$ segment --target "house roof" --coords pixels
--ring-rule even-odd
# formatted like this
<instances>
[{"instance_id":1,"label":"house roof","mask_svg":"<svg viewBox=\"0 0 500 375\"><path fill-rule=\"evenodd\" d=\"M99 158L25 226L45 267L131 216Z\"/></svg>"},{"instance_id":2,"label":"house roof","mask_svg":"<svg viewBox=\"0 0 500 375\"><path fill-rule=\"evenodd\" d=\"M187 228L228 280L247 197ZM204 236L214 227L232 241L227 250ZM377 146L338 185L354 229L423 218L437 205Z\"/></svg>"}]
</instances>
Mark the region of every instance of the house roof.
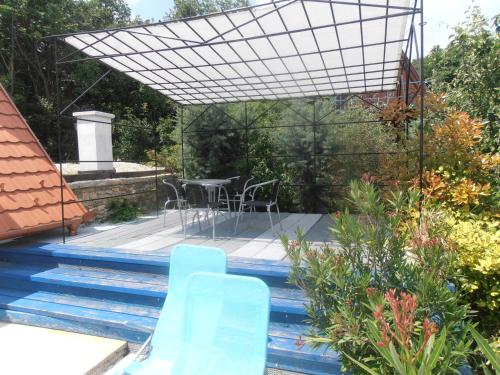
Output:
<instances>
[{"instance_id":1,"label":"house roof","mask_svg":"<svg viewBox=\"0 0 500 375\"><path fill-rule=\"evenodd\" d=\"M0 84L0 239L16 237L43 230L54 228L61 225L61 201L60 174L23 117L16 107L4 88ZM83 220L89 213L81 203L76 202L78 199L63 179L64 209L65 225L74 231Z\"/></svg>"},{"instance_id":2,"label":"house roof","mask_svg":"<svg viewBox=\"0 0 500 375\"><path fill-rule=\"evenodd\" d=\"M391 90L396 88L403 44L408 42L407 18L421 11L408 0L276 0L270 3L185 19L123 28L68 34L58 37L88 56L76 60L74 52L60 59L58 63L92 60L97 60L143 83L182 104L204 104L269 99L278 99Z\"/></svg>"}]
</instances>

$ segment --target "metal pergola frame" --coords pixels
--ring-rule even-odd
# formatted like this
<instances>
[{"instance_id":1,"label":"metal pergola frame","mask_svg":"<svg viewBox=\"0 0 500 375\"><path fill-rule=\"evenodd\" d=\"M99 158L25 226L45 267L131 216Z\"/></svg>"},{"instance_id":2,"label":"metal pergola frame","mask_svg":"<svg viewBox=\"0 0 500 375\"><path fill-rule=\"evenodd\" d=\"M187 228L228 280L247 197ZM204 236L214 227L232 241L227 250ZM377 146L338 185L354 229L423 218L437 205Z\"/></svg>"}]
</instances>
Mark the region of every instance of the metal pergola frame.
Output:
<instances>
[{"instance_id":1,"label":"metal pergola frame","mask_svg":"<svg viewBox=\"0 0 500 375\"><path fill-rule=\"evenodd\" d=\"M414 6L407 7L390 5L390 0L385 0L385 4L368 3L359 0L354 5L352 0L277 0L266 5L274 7L264 14L277 13L286 31L266 34L259 20L264 15L255 16L253 10L263 5L257 5L179 20L162 22L147 25L54 35L41 39L51 42L54 51L56 86L56 101L59 163L61 172L61 225L64 243L65 239L65 229L63 190L61 135L61 117L114 69L128 75L134 74L135 79L173 99L179 107L181 127L181 144L183 177L184 175L184 138L187 130L184 126L184 108L191 105L208 104L210 108L220 103L245 102L245 119L240 130L244 130L248 141L249 126L246 107L246 101L277 101L289 99L327 97L334 95L356 96L369 104L374 105L358 94L398 90L399 98L409 105L416 96L420 95L419 144L419 187L421 193L423 188L424 140L424 78L423 55L424 17L423 0L410 0ZM75 99L63 107L60 90L60 65L103 59L108 66L113 62L113 66L100 76ZM167 69L151 57L164 52L172 53L186 61L180 54L184 50L191 50L204 63L196 65L197 76L205 76L201 80L181 69L188 69L176 63L162 54L163 62L171 66ZM289 31L280 12L287 4L302 4L309 27ZM223 16L232 24L231 28L206 40L191 26L190 21L203 20L217 32L210 19L215 16ZM307 14L304 2L330 4L333 25L313 26ZM388 41L388 19L410 15L409 36ZM385 20L384 42L364 43L363 22ZM338 27L359 24L361 44L342 48ZM334 27L338 48L325 50L320 49L314 31ZM81 41L90 34L101 34L95 41L62 56L58 56L58 44L62 41L69 45L68 39ZM336 23L333 5L352 5L358 9L360 19ZM120 51L109 42L119 35L126 35L151 49L146 53L130 45L126 47L132 50L127 52ZM300 52L291 35L302 32L312 32L317 52ZM290 54L280 55L270 38L287 34L296 50ZM245 75L233 67L233 63L216 51L218 45L228 46L250 73ZM277 57L260 57L250 42L264 38L270 44ZM242 43L258 58L244 59L233 46L233 41L224 40L231 33L240 33L237 41ZM412 96L408 88L416 83L410 81L411 61L414 49L419 63L419 76L418 89ZM394 43L407 43L399 60L394 59L386 60L386 47ZM366 48L383 45L383 62L366 62ZM182 38L172 30L172 23L184 23L199 40ZM353 49L361 49L363 63L350 65L345 63L344 54ZM322 54L338 51L342 63L340 67L328 68ZM240 11L249 11L253 18L242 24L236 25L229 16ZM257 36L244 36L240 29L249 23L257 24L263 35ZM385 10L385 15L363 19L362 14L363 7L371 7ZM310 69L303 59L315 54L321 56L321 68ZM197 50L201 47L208 47L222 62L212 63ZM77 56L86 50L96 50L97 46L108 48L112 53L90 56ZM298 58L305 69L291 72L284 60ZM282 73L274 73L266 63L277 60L287 71ZM155 27L165 28L173 37L155 34L150 30ZM161 48L151 48L144 38L154 38L162 44ZM251 63L260 63L266 68L266 73L256 72ZM203 72L204 67L218 73L222 78L213 78ZM369 83L378 78L367 78L367 74L381 74L382 83ZM229 80L221 70L226 67L232 69L233 81ZM156 173L154 191L158 203L158 178ZM133 66L123 63L137 56L141 56L141 60L133 59ZM396 88L391 80L396 70L397 78ZM341 83L345 86L336 93L335 86ZM166 70L173 80L169 81L163 74ZM415 26L416 14L420 15L419 24ZM247 146L245 158L248 167L249 159ZM397 68L385 66L395 63L400 64ZM313 130L318 124L317 119L313 119ZM315 166L319 155L314 151ZM381 64L383 69L369 69ZM364 78L349 79L360 75ZM406 77L403 81L403 68ZM328 83L331 88L324 88ZM170 43L178 43L174 47ZM154 149L156 155L156 141Z\"/></svg>"}]
</instances>

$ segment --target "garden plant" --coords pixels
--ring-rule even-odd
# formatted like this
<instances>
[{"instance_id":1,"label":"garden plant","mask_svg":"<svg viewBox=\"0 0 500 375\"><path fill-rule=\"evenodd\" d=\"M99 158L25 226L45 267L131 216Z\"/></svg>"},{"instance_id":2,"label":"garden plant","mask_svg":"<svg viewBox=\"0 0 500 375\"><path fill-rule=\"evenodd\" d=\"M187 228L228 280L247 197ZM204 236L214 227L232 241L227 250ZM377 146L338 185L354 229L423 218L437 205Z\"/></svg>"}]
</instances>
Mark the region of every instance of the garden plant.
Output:
<instances>
[{"instance_id":1,"label":"garden plant","mask_svg":"<svg viewBox=\"0 0 500 375\"><path fill-rule=\"evenodd\" d=\"M425 205L419 214L419 195L411 189L407 194L400 191L391 193L389 199L382 199L375 186L368 181L353 181L350 186L349 200L354 214L348 209L333 216L332 243L316 248L306 241L304 234L298 231L296 241L282 240L293 265L289 280L303 289L308 298L307 313L314 328L307 340L315 345L325 343L342 354L344 368L354 373L399 374L449 374L471 364L479 368L487 362L475 356L471 331L473 327L470 306L463 301L461 291L454 285L458 275L456 266L457 252L449 239L451 227L447 222L445 212Z\"/></svg>"}]
</instances>

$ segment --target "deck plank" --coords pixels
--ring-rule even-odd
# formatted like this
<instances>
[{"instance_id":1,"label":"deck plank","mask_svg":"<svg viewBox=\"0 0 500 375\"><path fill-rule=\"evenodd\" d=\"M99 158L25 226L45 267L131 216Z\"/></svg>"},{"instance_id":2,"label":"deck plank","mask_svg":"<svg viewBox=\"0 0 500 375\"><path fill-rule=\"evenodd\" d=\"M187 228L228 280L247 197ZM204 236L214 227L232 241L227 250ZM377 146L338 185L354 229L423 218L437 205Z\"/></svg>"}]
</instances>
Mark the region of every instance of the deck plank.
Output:
<instances>
[{"instance_id":1,"label":"deck plank","mask_svg":"<svg viewBox=\"0 0 500 375\"><path fill-rule=\"evenodd\" d=\"M296 226L292 227L284 228L283 234L287 236L291 240L297 240L296 231L299 227L304 233L308 233L309 230L313 227L315 223L319 221L322 215L318 214L304 214L300 219ZM283 260L286 256L286 252L279 238L270 243L264 248L253 256L256 258L261 259Z\"/></svg>"},{"instance_id":2,"label":"deck plank","mask_svg":"<svg viewBox=\"0 0 500 375\"><path fill-rule=\"evenodd\" d=\"M92 242L98 242L115 239L119 239L123 238L127 239L131 237L135 234L141 236L151 231L158 231L163 225L163 218L144 219L140 219L122 224L115 228L101 231L100 232L76 237L68 237L66 242L76 244L82 244ZM173 213L166 215L170 219L173 215Z\"/></svg>"},{"instance_id":3,"label":"deck plank","mask_svg":"<svg viewBox=\"0 0 500 375\"><path fill-rule=\"evenodd\" d=\"M231 253L232 256L245 257L253 257L276 239L275 232L280 230L280 225L278 223L274 225L274 232L272 227L260 235L237 250ZM281 225L284 229L292 227L298 224L303 214L291 214L281 221Z\"/></svg>"},{"instance_id":4,"label":"deck plank","mask_svg":"<svg viewBox=\"0 0 500 375\"><path fill-rule=\"evenodd\" d=\"M153 251L168 247L181 242L185 242L182 225L180 223L173 227L142 238L135 241L130 242L117 246L118 248L145 251ZM186 237L191 237L201 232L196 222L193 226L188 219L188 225L186 231ZM219 225L230 218L227 215L216 217L216 230ZM202 222L202 233L207 230L203 228L206 224ZM211 222L212 219L210 214L209 221ZM212 230L210 227L210 234Z\"/></svg>"},{"instance_id":5,"label":"deck plank","mask_svg":"<svg viewBox=\"0 0 500 375\"><path fill-rule=\"evenodd\" d=\"M253 241L245 245L231 254L232 256L247 257L262 259L283 260L286 256L286 254L279 238L274 237L271 228ZM291 239L295 239L295 232L298 226L306 233L321 219L322 215L320 214L292 214L282 221L282 225L280 229L274 229L287 236Z\"/></svg>"}]
</instances>

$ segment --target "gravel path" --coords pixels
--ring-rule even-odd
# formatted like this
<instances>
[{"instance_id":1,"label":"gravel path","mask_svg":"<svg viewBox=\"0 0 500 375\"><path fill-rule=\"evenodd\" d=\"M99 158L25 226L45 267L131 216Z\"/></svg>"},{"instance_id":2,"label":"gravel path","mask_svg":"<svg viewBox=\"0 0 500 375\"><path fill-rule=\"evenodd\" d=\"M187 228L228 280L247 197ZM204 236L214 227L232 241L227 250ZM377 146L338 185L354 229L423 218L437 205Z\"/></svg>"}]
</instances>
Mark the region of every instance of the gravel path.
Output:
<instances>
[{"instance_id":1,"label":"gravel path","mask_svg":"<svg viewBox=\"0 0 500 375\"><path fill-rule=\"evenodd\" d=\"M113 162L113 165L117 173L127 172L148 171L154 171L154 167L152 167L145 165L136 163L124 162ZM79 163L63 163L62 167L64 175L78 175L78 169ZM56 166L59 170L59 164L56 163Z\"/></svg>"}]
</instances>

